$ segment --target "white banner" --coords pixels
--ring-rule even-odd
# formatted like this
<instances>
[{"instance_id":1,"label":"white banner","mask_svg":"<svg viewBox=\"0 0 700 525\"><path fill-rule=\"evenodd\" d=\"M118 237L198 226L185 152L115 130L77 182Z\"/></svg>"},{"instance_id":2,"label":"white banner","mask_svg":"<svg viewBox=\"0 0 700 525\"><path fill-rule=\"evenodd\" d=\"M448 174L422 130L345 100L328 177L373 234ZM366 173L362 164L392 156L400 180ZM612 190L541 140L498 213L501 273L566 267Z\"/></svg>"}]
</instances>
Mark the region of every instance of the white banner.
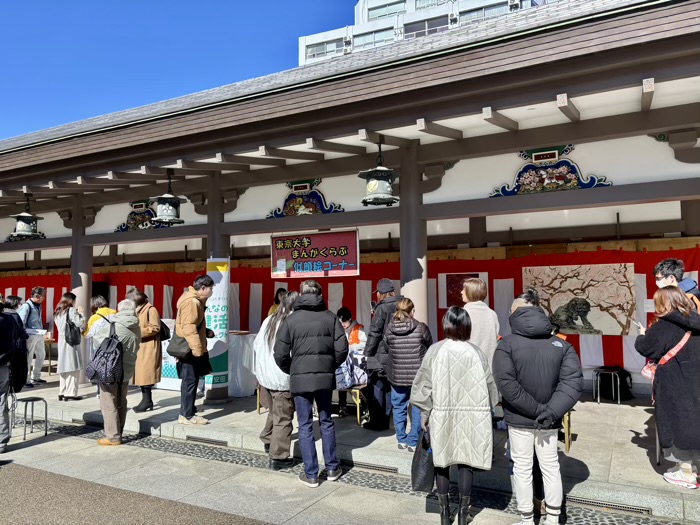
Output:
<instances>
[{"instance_id":1,"label":"white banner","mask_svg":"<svg viewBox=\"0 0 700 525\"><path fill-rule=\"evenodd\" d=\"M214 372L205 378L206 390L216 388L228 388L229 379L228 364L229 301L230 283L230 259L208 259L207 264L207 273L214 281L213 295L207 300L207 307L205 315L207 328L213 331L215 335L208 343L210 361Z\"/></svg>"}]
</instances>

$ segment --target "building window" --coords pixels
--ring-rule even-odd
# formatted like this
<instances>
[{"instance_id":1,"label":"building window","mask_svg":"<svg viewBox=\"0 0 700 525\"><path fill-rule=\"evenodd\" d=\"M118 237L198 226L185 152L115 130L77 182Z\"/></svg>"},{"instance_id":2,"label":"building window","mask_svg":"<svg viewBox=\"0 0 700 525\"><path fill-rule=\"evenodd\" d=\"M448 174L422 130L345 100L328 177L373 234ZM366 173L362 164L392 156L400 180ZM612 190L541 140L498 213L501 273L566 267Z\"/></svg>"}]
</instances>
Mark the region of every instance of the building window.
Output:
<instances>
[{"instance_id":1,"label":"building window","mask_svg":"<svg viewBox=\"0 0 700 525\"><path fill-rule=\"evenodd\" d=\"M448 16L441 17L432 19L408 24L404 24L404 38L407 39L416 38L438 33L445 31L449 29L449 25Z\"/></svg>"},{"instance_id":2,"label":"building window","mask_svg":"<svg viewBox=\"0 0 700 525\"><path fill-rule=\"evenodd\" d=\"M389 17L405 13L406 11L406 1L399 1L368 9L368 20L371 21Z\"/></svg>"},{"instance_id":3,"label":"building window","mask_svg":"<svg viewBox=\"0 0 700 525\"><path fill-rule=\"evenodd\" d=\"M425 9L445 4L452 0L416 0L416 10Z\"/></svg>"},{"instance_id":4,"label":"building window","mask_svg":"<svg viewBox=\"0 0 700 525\"><path fill-rule=\"evenodd\" d=\"M521 0L521 8L525 8L536 7L544 5L553 4L551 3L556 3L560 0Z\"/></svg>"},{"instance_id":5,"label":"building window","mask_svg":"<svg viewBox=\"0 0 700 525\"><path fill-rule=\"evenodd\" d=\"M353 49L357 50L362 49L376 47L390 43L394 41L394 29L388 29L386 30L378 31L355 36L353 38Z\"/></svg>"},{"instance_id":6,"label":"building window","mask_svg":"<svg viewBox=\"0 0 700 525\"><path fill-rule=\"evenodd\" d=\"M307 46L306 51L306 59L312 59L335 55L343 53L343 39L339 39L328 42Z\"/></svg>"},{"instance_id":7,"label":"building window","mask_svg":"<svg viewBox=\"0 0 700 525\"><path fill-rule=\"evenodd\" d=\"M463 24L477 21L509 13L508 3L503 3L496 4L482 8L472 10L460 13L460 24ZM544 1L542 0L531 0L534 1Z\"/></svg>"}]
</instances>

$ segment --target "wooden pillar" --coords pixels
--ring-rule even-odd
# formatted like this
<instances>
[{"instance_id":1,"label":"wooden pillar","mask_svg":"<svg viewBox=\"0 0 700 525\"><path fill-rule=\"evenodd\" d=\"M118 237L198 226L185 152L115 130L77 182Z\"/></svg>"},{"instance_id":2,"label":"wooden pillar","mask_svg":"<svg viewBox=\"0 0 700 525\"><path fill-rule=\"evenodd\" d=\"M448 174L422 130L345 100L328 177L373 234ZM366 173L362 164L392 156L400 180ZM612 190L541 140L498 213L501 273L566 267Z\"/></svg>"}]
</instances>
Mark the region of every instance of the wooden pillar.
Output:
<instances>
[{"instance_id":1,"label":"wooden pillar","mask_svg":"<svg viewBox=\"0 0 700 525\"><path fill-rule=\"evenodd\" d=\"M419 217L418 210L423 200L421 189L421 182L422 176L417 161L417 153L418 141L414 141L407 147L401 149L401 158L399 185L400 189L400 259L402 294L412 300L415 306L415 319L428 323L428 286L427 253L427 221Z\"/></svg>"},{"instance_id":2,"label":"wooden pillar","mask_svg":"<svg viewBox=\"0 0 700 525\"><path fill-rule=\"evenodd\" d=\"M206 243L208 254L208 258L229 258L230 248L230 237L220 232L224 219L223 200L223 196L219 186L220 174L216 174L209 177L208 182L207 215L207 236Z\"/></svg>"},{"instance_id":3,"label":"wooden pillar","mask_svg":"<svg viewBox=\"0 0 700 525\"><path fill-rule=\"evenodd\" d=\"M83 240L86 232L86 223L82 199L76 196L71 214L71 292L76 295L76 307L82 307L83 315L89 318L90 310L90 301L92 294L93 254L93 248L84 244ZM81 347L82 362L87 364L89 356L89 348L84 338ZM81 372L80 383L86 382L85 373ZM52 308L56 305L48 305Z\"/></svg>"},{"instance_id":4,"label":"wooden pillar","mask_svg":"<svg viewBox=\"0 0 700 525\"><path fill-rule=\"evenodd\" d=\"M681 217L685 222L685 230L683 234L685 236L700 236L700 200L686 200L681 202Z\"/></svg>"},{"instance_id":5,"label":"wooden pillar","mask_svg":"<svg viewBox=\"0 0 700 525\"><path fill-rule=\"evenodd\" d=\"M473 217L469 218L469 244L470 248L482 248L487 246L487 238L486 219L485 215L480 217Z\"/></svg>"}]
</instances>

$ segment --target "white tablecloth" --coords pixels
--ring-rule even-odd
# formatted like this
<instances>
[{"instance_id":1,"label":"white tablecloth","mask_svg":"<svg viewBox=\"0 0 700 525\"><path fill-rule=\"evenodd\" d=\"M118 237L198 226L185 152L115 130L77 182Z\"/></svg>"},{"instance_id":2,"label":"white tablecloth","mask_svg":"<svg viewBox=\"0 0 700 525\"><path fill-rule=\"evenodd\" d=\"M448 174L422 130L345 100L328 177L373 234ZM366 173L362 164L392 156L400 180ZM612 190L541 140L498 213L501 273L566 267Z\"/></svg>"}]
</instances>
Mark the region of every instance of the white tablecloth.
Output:
<instances>
[{"instance_id":1,"label":"white tablecloth","mask_svg":"<svg viewBox=\"0 0 700 525\"><path fill-rule=\"evenodd\" d=\"M229 395L233 397L246 397L254 395L256 391L257 382L254 373L254 352L253 345L256 334L249 334L241 335L229 334Z\"/></svg>"}]
</instances>

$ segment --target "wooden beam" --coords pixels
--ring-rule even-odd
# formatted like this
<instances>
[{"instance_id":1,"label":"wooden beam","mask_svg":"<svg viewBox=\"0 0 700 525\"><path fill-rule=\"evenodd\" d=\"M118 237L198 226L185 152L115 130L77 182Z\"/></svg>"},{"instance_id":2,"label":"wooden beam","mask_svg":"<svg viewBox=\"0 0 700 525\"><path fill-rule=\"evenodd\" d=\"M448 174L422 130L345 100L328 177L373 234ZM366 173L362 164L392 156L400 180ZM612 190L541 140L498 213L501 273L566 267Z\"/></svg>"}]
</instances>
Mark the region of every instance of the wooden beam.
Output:
<instances>
[{"instance_id":1,"label":"wooden beam","mask_svg":"<svg viewBox=\"0 0 700 525\"><path fill-rule=\"evenodd\" d=\"M306 138L306 144L307 148L314 150L320 151L351 154L354 155L362 155L366 153L366 148L361 146L356 146L336 143L314 138Z\"/></svg>"},{"instance_id":2,"label":"wooden beam","mask_svg":"<svg viewBox=\"0 0 700 525\"><path fill-rule=\"evenodd\" d=\"M126 188L130 187L130 181L123 181L123 182L111 180L104 178L90 177L86 177L78 176L75 182L68 183L80 187L101 187Z\"/></svg>"},{"instance_id":3,"label":"wooden beam","mask_svg":"<svg viewBox=\"0 0 700 525\"><path fill-rule=\"evenodd\" d=\"M488 216L521 213L614 206L626 204L636 204L694 199L700 198L700 177L690 179L678 179L572 191L549 192L508 197L487 198L429 204L422 205L419 214L424 220L440 220L478 216Z\"/></svg>"},{"instance_id":4,"label":"wooden beam","mask_svg":"<svg viewBox=\"0 0 700 525\"><path fill-rule=\"evenodd\" d=\"M246 164L226 163L215 162L197 161L182 159L177 161L177 168L185 170L207 170L219 172L223 170L230 171L250 171L250 165Z\"/></svg>"},{"instance_id":5,"label":"wooden beam","mask_svg":"<svg viewBox=\"0 0 700 525\"><path fill-rule=\"evenodd\" d=\"M292 160L319 161L323 161L326 157L321 153L317 153L298 151L287 150L265 146L259 146L259 154L264 157L269 157Z\"/></svg>"},{"instance_id":6,"label":"wooden beam","mask_svg":"<svg viewBox=\"0 0 700 525\"><path fill-rule=\"evenodd\" d=\"M270 158L252 157L221 152L216 154L217 161L222 163L239 164L256 165L263 166L282 167L286 166L286 161L283 159Z\"/></svg>"},{"instance_id":7,"label":"wooden beam","mask_svg":"<svg viewBox=\"0 0 700 525\"><path fill-rule=\"evenodd\" d=\"M382 224L399 223L399 207L379 207L367 210L328 214L288 217L277 219L260 219L225 223L221 225L221 233L230 235L259 234L274 232L298 231L312 229L340 228Z\"/></svg>"},{"instance_id":8,"label":"wooden beam","mask_svg":"<svg viewBox=\"0 0 700 525\"><path fill-rule=\"evenodd\" d=\"M652 102L655 90L655 85L654 78L648 78L643 80L642 86L641 107L641 111L645 112L651 109Z\"/></svg>"},{"instance_id":9,"label":"wooden beam","mask_svg":"<svg viewBox=\"0 0 700 525\"><path fill-rule=\"evenodd\" d=\"M207 170L185 169L177 167L174 168L168 167L145 165L141 167L141 172L146 175L150 175L165 176L167 179L167 170L173 170L172 175L195 176L207 176L220 171L221 170Z\"/></svg>"},{"instance_id":10,"label":"wooden beam","mask_svg":"<svg viewBox=\"0 0 700 525\"><path fill-rule=\"evenodd\" d=\"M109 171L107 175L107 180L116 181L128 181L132 184L153 184L158 181L167 180L167 177L157 176L159 177L150 176L140 173L113 171ZM185 179L185 175L175 174L171 177L174 179Z\"/></svg>"},{"instance_id":11,"label":"wooden beam","mask_svg":"<svg viewBox=\"0 0 700 525\"><path fill-rule=\"evenodd\" d=\"M565 93L557 95L557 106L560 111L572 122L577 122L581 120L580 113L578 109L574 104L572 100L569 99L567 94Z\"/></svg>"},{"instance_id":12,"label":"wooden beam","mask_svg":"<svg viewBox=\"0 0 700 525\"><path fill-rule=\"evenodd\" d=\"M409 146L411 141L408 139L382 134L365 129L359 129L358 134L359 140L375 144L379 144L403 148Z\"/></svg>"},{"instance_id":13,"label":"wooden beam","mask_svg":"<svg viewBox=\"0 0 700 525\"><path fill-rule=\"evenodd\" d=\"M24 199L25 197L25 192L21 191L11 190L0 189L0 199L11 199L9 198Z\"/></svg>"},{"instance_id":14,"label":"wooden beam","mask_svg":"<svg viewBox=\"0 0 700 525\"><path fill-rule=\"evenodd\" d=\"M50 181L48 185L48 190L55 190L54 195L65 193L66 195L75 194L81 194L91 192L100 192L104 190L104 186L93 184L78 184L74 182L60 182Z\"/></svg>"},{"instance_id":15,"label":"wooden beam","mask_svg":"<svg viewBox=\"0 0 700 525\"><path fill-rule=\"evenodd\" d=\"M417 130L424 133L454 140L459 140L464 138L463 132L460 130L431 122L424 118L421 118L416 121Z\"/></svg>"},{"instance_id":16,"label":"wooden beam","mask_svg":"<svg viewBox=\"0 0 700 525\"><path fill-rule=\"evenodd\" d=\"M495 110L489 106L482 108L482 116L485 121L491 124L510 131L518 131L519 127L518 123Z\"/></svg>"}]
</instances>

